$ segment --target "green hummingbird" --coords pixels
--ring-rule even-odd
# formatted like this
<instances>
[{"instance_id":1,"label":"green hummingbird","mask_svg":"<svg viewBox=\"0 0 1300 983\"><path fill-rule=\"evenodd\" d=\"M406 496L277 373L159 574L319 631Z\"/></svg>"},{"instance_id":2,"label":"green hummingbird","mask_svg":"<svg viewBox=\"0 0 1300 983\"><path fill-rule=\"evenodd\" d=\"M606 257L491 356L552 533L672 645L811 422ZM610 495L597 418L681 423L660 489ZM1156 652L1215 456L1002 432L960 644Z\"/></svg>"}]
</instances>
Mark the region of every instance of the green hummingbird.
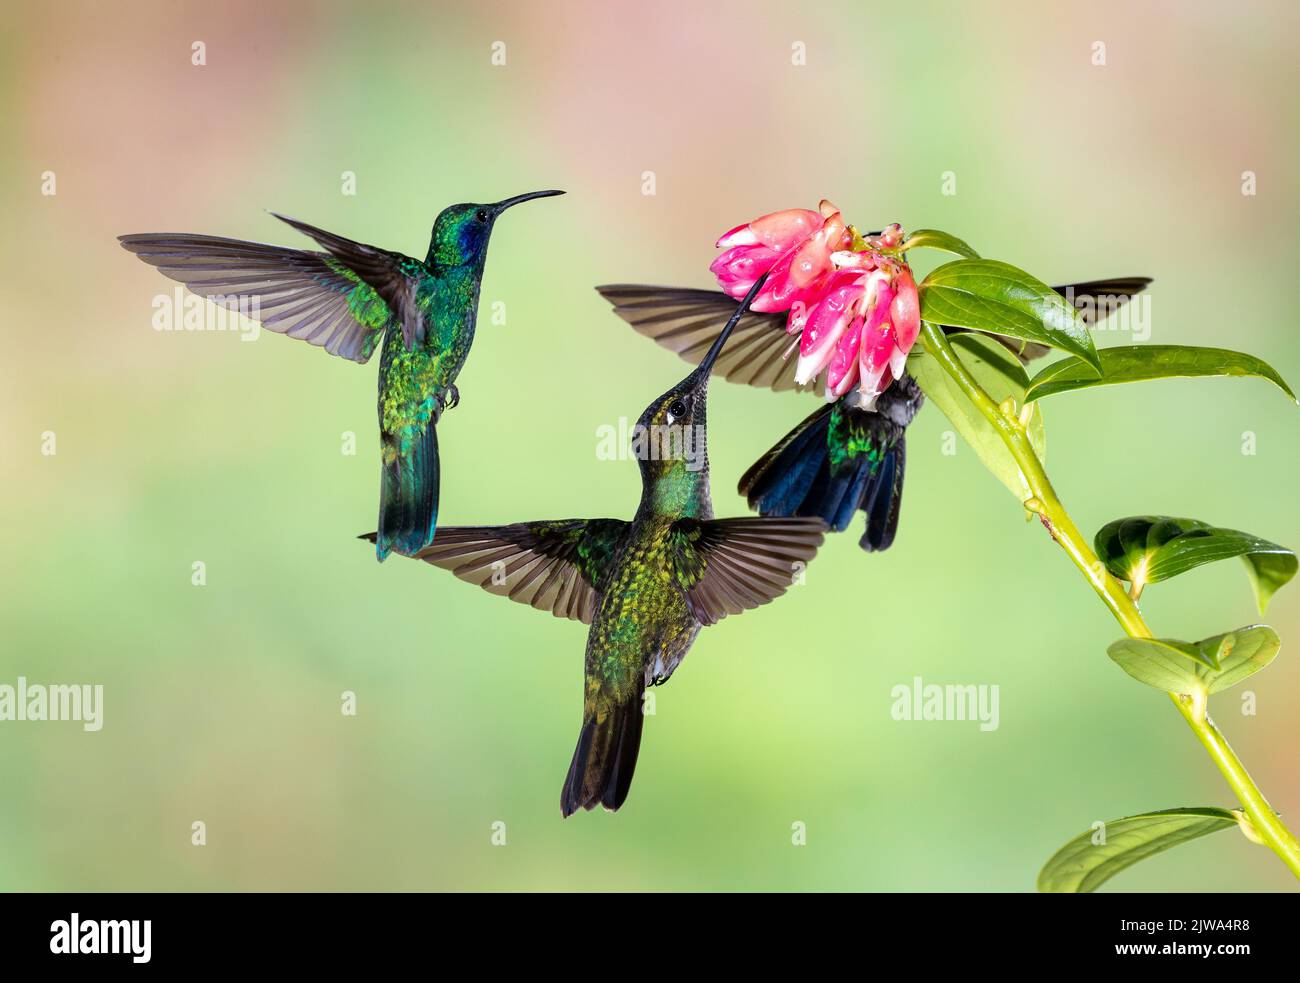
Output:
<instances>
[{"instance_id":1,"label":"green hummingbird","mask_svg":"<svg viewBox=\"0 0 1300 983\"><path fill-rule=\"evenodd\" d=\"M438 514L440 469L436 427L444 410L460 402L456 381L473 343L487 248L496 219L508 208L523 202L564 193L547 189L488 204L466 203L446 207L434 221L429 249L424 261L349 239L281 215L272 214L315 241L324 251L303 250L218 237L180 233L150 233L119 236L123 247L195 293L254 318L267 329L309 342L335 355L365 364L382 341L378 388L378 413L381 436L381 487L376 555L381 562L392 551L411 555L433 542Z\"/></svg>"},{"instance_id":2,"label":"green hummingbird","mask_svg":"<svg viewBox=\"0 0 1300 983\"><path fill-rule=\"evenodd\" d=\"M646 407L632 433L643 483L641 501L631 521L608 518L529 522L493 527L446 527L417 557L497 594L590 625L586 649L583 723L560 798L563 816L599 805L616 811L627 798L641 740L646 687L664 684L683 660L702 627L770 601L796 581L822 541L824 525L820 519L750 517L715 519L711 505L707 451L706 400L710 368L762 281L761 277L693 372Z\"/></svg>"},{"instance_id":3,"label":"green hummingbird","mask_svg":"<svg viewBox=\"0 0 1300 983\"><path fill-rule=\"evenodd\" d=\"M765 516L818 516L832 532L844 531L858 511L865 513L865 528L858 545L867 553L891 547L898 528L906 458L905 431L925 401L912 375L905 372L868 409L858 405L855 392L821 405L762 455L741 477L738 489L753 509ZM631 327L694 364L709 347L712 323L735 302L723 291L633 284L609 284L595 289ZM792 348L786 313L747 312L735 330L735 340L726 356L713 363L712 371L731 381L781 391L797 389L787 358ZM1053 287L1072 303L1087 325L1143 291L1152 281L1145 277L1123 277ZM989 334L1026 363L1048 353L1048 347ZM950 334L965 329L944 327Z\"/></svg>"}]
</instances>

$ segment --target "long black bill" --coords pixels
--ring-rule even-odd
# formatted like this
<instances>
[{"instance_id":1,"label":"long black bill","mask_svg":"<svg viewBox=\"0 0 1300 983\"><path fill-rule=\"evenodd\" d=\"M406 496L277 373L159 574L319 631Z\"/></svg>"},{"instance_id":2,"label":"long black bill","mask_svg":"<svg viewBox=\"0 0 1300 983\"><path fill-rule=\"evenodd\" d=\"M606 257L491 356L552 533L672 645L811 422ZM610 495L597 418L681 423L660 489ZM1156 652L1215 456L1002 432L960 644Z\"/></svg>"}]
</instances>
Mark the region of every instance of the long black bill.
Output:
<instances>
[{"instance_id":1,"label":"long black bill","mask_svg":"<svg viewBox=\"0 0 1300 983\"><path fill-rule=\"evenodd\" d=\"M561 190L544 190L520 195L505 199L496 203L493 207L497 213L499 213L515 205L528 201L540 198L562 195L566 193Z\"/></svg>"},{"instance_id":2,"label":"long black bill","mask_svg":"<svg viewBox=\"0 0 1300 983\"><path fill-rule=\"evenodd\" d=\"M695 373L703 377L707 377L715 361L719 355L728 338L740 320L748 310L750 305L764 285L767 278L766 273L759 277L742 300L737 309L730 318L699 365Z\"/></svg>"}]
</instances>

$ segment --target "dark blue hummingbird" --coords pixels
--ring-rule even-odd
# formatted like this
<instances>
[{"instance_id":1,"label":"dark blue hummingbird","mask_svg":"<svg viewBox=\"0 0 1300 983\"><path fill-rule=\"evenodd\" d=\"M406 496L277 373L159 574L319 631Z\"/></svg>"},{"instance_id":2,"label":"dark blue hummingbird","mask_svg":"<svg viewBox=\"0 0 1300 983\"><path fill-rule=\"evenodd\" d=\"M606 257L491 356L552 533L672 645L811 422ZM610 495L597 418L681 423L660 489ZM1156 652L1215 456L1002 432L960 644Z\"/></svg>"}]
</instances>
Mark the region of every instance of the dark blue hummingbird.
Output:
<instances>
[{"instance_id":1,"label":"dark blue hummingbird","mask_svg":"<svg viewBox=\"0 0 1300 983\"><path fill-rule=\"evenodd\" d=\"M738 487L753 509L766 517L816 516L826 521L829 531L844 531L859 510L865 514L865 528L858 544L868 553L891 547L898 528L906 458L905 432L925 400L920 388L906 371L867 410L856 405L852 392L833 402L824 402L767 451L743 474ZM641 333L695 365L709 348L714 322L735 303L723 291L613 283L596 288L617 315ZM714 362L712 372L731 381L779 391L797 390L792 368L785 359L791 350L786 313L749 312L740 320L727 353ZM1086 323L1124 303L1151 284L1146 277L1123 277L1061 286L1054 289L1072 302ZM989 334L1025 362L1048 353L1048 347Z\"/></svg>"}]
</instances>

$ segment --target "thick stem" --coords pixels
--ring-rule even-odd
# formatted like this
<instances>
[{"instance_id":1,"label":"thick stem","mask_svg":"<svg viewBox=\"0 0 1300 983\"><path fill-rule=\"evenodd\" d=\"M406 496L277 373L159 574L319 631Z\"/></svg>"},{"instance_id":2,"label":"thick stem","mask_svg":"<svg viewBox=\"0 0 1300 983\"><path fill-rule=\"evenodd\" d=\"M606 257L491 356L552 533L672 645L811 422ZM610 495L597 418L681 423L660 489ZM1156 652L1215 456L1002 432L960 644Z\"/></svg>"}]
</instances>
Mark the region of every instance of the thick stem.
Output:
<instances>
[{"instance_id":1,"label":"thick stem","mask_svg":"<svg viewBox=\"0 0 1300 983\"><path fill-rule=\"evenodd\" d=\"M941 329L927 322L923 326L921 341L926 351L934 357L981 413L994 426L1019 467L1030 494L1023 506L1038 516L1053 539L1062 546L1129 637L1153 638L1134 600L1118 581L1110 575L1079 531L1056 494L1038 456L1014 412L1004 412L970 374L953 351ZM1296 877L1300 879L1300 842L1280 820L1212 720L1204 711L1204 707L1172 693L1168 694L1234 792L1261 839L1286 863Z\"/></svg>"}]
</instances>

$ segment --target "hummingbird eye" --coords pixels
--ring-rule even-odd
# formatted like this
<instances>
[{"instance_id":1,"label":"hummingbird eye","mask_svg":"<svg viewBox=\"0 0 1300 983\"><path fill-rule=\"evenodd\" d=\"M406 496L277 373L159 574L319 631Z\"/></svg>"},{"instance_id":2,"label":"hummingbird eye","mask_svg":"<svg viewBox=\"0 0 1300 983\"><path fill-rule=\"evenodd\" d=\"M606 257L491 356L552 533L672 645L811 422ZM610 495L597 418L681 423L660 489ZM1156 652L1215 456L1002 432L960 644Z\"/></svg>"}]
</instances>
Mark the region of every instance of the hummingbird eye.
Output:
<instances>
[{"instance_id":1,"label":"hummingbird eye","mask_svg":"<svg viewBox=\"0 0 1300 983\"><path fill-rule=\"evenodd\" d=\"M688 408L686 404L682 399L679 398L674 400L669 406L667 411L669 422L671 423L681 419L687 414Z\"/></svg>"},{"instance_id":2,"label":"hummingbird eye","mask_svg":"<svg viewBox=\"0 0 1300 983\"><path fill-rule=\"evenodd\" d=\"M486 209L479 209L474 216L479 223L485 223L488 221L489 215Z\"/></svg>"}]
</instances>

